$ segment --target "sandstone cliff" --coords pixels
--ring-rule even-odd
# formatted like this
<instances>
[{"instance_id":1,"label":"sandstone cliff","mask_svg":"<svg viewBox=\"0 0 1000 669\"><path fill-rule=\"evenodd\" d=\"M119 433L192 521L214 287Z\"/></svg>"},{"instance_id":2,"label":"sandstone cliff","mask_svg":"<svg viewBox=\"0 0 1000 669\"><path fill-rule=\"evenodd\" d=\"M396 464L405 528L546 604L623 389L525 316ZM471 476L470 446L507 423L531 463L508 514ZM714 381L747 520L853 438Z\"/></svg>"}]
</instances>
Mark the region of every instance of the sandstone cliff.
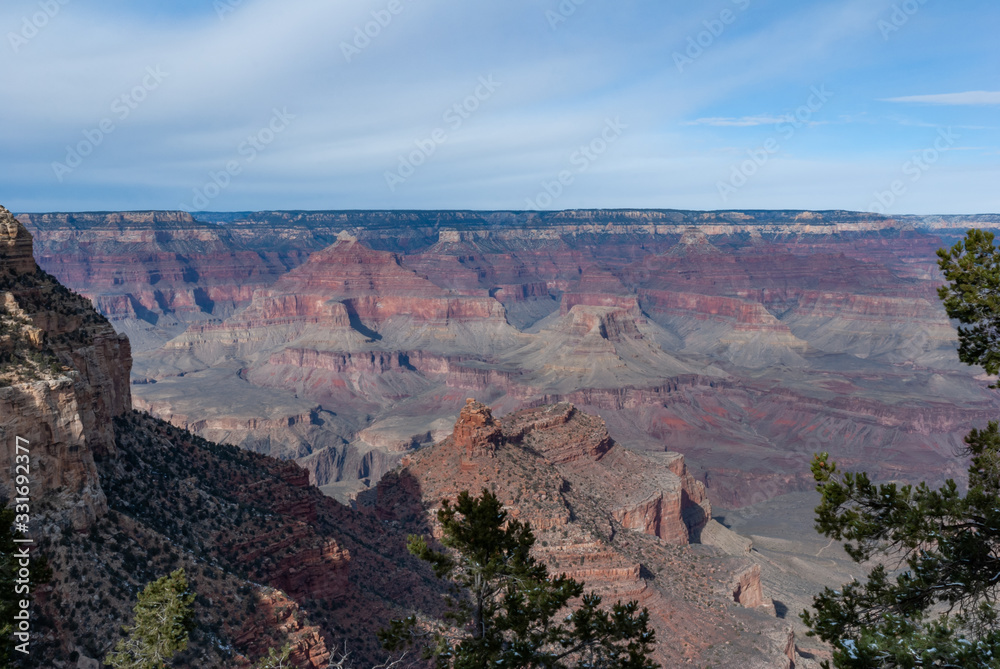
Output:
<instances>
[{"instance_id":1,"label":"sandstone cliff","mask_svg":"<svg viewBox=\"0 0 1000 669\"><path fill-rule=\"evenodd\" d=\"M708 547L689 545L708 521L711 512L703 485L687 474L682 456L673 453L635 454L612 441L601 420L564 403L519 411L497 420L486 405L468 399L461 410L452 435L437 444L405 456L402 468L387 475L373 492L360 495L359 504L385 522L413 528L415 522L429 523L432 535L439 536L434 513L442 499L453 499L460 490L491 489L515 517L529 522L535 534L537 554L553 573L563 573L582 581L609 601L635 599L648 608L660 641L655 658L666 667L688 662L729 664L737 657L748 667L789 667L796 654L788 627L778 621L761 587L759 567L745 558L729 556ZM758 647L744 645L743 636L750 630L766 641ZM702 565L699 556L709 557Z\"/></svg>"},{"instance_id":2,"label":"sandstone cliff","mask_svg":"<svg viewBox=\"0 0 1000 669\"><path fill-rule=\"evenodd\" d=\"M115 451L112 419L131 409L129 374L131 363L128 339L115 333L107 321L93 312L85 300L65 289L36 266L32 256L31 236L7 210L0 207L0 354L3 360L0 378L0 457L14 463L16 436L30 442L33 499L42 506L53 508L52 519L84 531L108 510L99 482L93 457L111 454ZM7 481L0 485L9 493Z\"/></svg>"}]
</instances>

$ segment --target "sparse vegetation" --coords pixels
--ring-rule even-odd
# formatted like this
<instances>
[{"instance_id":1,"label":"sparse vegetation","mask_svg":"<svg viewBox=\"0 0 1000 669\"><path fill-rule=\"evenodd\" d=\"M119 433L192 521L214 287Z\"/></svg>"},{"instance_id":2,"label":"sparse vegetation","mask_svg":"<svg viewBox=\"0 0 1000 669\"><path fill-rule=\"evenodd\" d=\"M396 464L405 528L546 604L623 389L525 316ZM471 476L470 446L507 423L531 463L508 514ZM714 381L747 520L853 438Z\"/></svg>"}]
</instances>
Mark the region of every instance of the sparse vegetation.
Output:
<instances>
[{"instance_id":1,"label":"sparse vegetation","mask_svg":"<svg viewBox=\"0 0 1000 669\"><path fill-rule=\"evenodd\" d=\"M194 628L195 620L193 610L195 594L189 590L185 570L179 569L148 585L139 596L134 611L134 623L125 630L129 635L117 643L114 651L104 660L114 669L160 669L177 654L187 648L190 633Z\"/></svg>"},{"instance_id":2,"label":"sparse vegetation","mask_svg":"<svg viewBox=\"0 0 1000 669\"><path fill-rule=\"evenodd\" d=\"M1000 667L1000 611L996 608L1000 590L1000 424L993 420L984 430L973 429L965 439L965 455L970 456L968 491L963 496L953 479L937 490L926 485L873 484L866 473L841 472L825 452L817 455L811 467L823 499L817 510L817 529L827 536L846 541L845 548L856 562L878 559L866 582L851 582L838 591L827 589L814 600L815 611L801 614L811 633L834 645L833 663L837 668ZM949 316L959 321L959 358L967 364L983 366L991 375L1000 371L1000 251L994 247L992 233L970 229L964 241L938 253L947 284L939 292Z\"/></svg>"},{"instance_id":3,"label":"sparse vegetation","mask_svg":"<svg viewBox=\"0 0 1000 669\"><path fill-rule=\"evenodd\" d=\"M395 621L379 635L388 650L397 650L414 643L423 646L424 654L439 667L475 669L482 667L603 667L627 669L652 669L658 666L649 659L655 643L655 632L649 628L649 613L635 602L617 603L608 611L600 608L601 598L593 593L584 595L584 584L562 575L550 578L546 567L529 554L536 540L528 524L509 518L498 498L486 489L479 498L462 491L454 507L446 499L438 513L447 552L433 550L422 536L411 536L409 550L433 567L436 577L449 580L453 586L447 625L428 625L412 617ZM561 613L575 599L582 596L582 604L566 616Z\"/></svg>"}]
</instances>

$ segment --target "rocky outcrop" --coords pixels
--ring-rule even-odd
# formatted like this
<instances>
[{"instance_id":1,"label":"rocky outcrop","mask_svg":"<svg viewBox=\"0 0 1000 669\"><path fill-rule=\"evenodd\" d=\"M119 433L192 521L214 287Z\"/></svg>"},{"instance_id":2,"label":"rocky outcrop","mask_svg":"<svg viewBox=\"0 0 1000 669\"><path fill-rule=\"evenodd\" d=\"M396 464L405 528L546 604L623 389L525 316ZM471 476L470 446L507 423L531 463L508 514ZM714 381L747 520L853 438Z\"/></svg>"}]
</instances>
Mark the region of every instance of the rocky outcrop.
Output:
<instances>
[{"instance_id":1,"label":"rocky outcrop","mask_svg":"<svg viewBox=\"0 0 1000 669\"><path fill-rule=\"evenodd\" d=\"M654 536L676 545L685 545L697 534L712 515L704 486L687 472L682 455L675 453L633 453L615 444L602 421L598 417L579 412L572 404L564 403L547 407L518 412L504 419L504 437L526 444L557 467L561 474L585 486L610 512L610 517L627 529Z\"/></svg>"},{"instance_id":2,"label":"rocky outcrop","mask_svg":"<svg viewBox=\"0 0 1000 669\"><path fill-rule=\"evenodd\" d=\"M65 523L77 531L88 530L97 519L107 513L107 502L100 484L82 415L91 408L81 410L73 377L66 375L57 378L20 383L0 389L0 458L9 463L22 462L16 455L29 455L28 466L22 471L29 472L31 498L54 510L55 519ZM16 497L6 480L2 485L8 499Z\"/></svg>"},{"instance_id":3,"label":"rocky outcrop","mask_svg":"<svg viewBox=\"0 0 1000 669\"><path fill-rule=\"evenodd\" d=\"M615 445L603 421L598 417L580 412L571 403L561 403L546 407L514 413L504 419L504 435L507 439L520 442L529 437L533 447L550 462L559 465L582 462L587 463L600 461Z\"/></svg>"},{"instance_id":4,"label":"rocky outcrop","mask_svg":"<svg viewBox=\"0 0 1000 669\"><path fill-rule=\"evenodd\" d=\"M452 437L455 447L463 451L467 460L485 456L490 457L494 455L502 436L501 426L494 420L488 407L470 398L462 409Z\"/></svg>"},{"instance_id":5,"label":"rocky outcrop","mask_svg":"<svg viewBox=\"0 0 1000 669\"><path fill-rule=\"evenodd\" d=\"M496 419L487 405L469 400L461 411L452 435L435 445L405 455L402 468L386 476L372 492L360 494L357 504L387 524L408 527L417 521L429 524L429 533L440 536L435 514L441 499L453 499L461 491L491 490L504 504L512 517L529 523L536 538L535 552L551 571L583 581L608 602L634 599L647 608L659 638L672 640L658 645L654 658L664 666L677 666L688 661L728 663L732 658L713 657L711 649L739 636L734 625L755 629L766 642L752 650L734 643L733 650L748 667L788 666L788 628L732 605L734 600L747 608L766 609L759 569L744 556L729 557L712 552L705 569L685 549L693 533L698 536L711 514L703 486L687 473L682 456L674 453L636 454L614 443L600 418L586 414L567 403L524 409Z\"/></svg>"},{"instance_id":6,"label":"rocky outcrop","mask_svg":"<svg viewBox=\"0 0 1000 669\"><path fill-rule=\"evenodd\" d=\"M761 573L760 567L757 563L736 575L732 583L732 595L734 601L748 608L770 608L773 612L773 602L764 595L760 579Z\"/></svg>"},{"instance_id":7,"label":"rocky outcrop","mask_svg":"<svg viewBox=\"0 0 1000 669\"><path fill-rule=\"evenodd\" d=\"M30 234L13 216L8 210L0 206L0 272L8 274L17 275L34 272L36 267L32 252L32 239Z\"/></svg>"},{"instance_id":8,"label":"rocky outcrop","mask_svg":"<svg viewBox=\"0 0 1000 669\"><path fill-rule=\"evenodd\" d=\"M68 291L36 267L31 255L31 235L4 209L0 213L0 330L5 354L0 391L0 456L14 464L18 437L27 441L30 457L31 497L54 509L52 519L84 531L108 510L99 482L93 457L115 454L112 419L131 409L129 374L131 360L128 340L117 334L105 320L93 313L87 301ZM0 484L9 493L7 482Z\"/></svg>"},{"instance_id":9,"label":"rocky outcrop","mask_svg":"<svg viewBox=\"0 0 1000 669\"><path fill-rule=\"evenodd\" d=\"M652 453L644 454L626 465L625 461L631 458L632 454L622 453L611 466L620 471L629 465L637 473L643 469L647 470L645 476L638 475L631 479L636 483L628 487L620 497L623 504L614 510L613 517L626 528L653 535L674 544L683 545L699 537L702 529L711 518L711 508L704 485L687 472L683 456L675 453Z\"/></svg>"},{"instance_id":10,"label":"rocky outcrop","mask_svg":"<svg viewBox=\"0 0 1000 669\"><path fill-rule=\"evenodd\" d=\"M265 656L273 646L270 638L276 637L290 646L291 652L288 659L290 666L306 669L322 669L326 667L331 656L319 626L303 624L303 613L295 601L290 599L281 591L267 588L258 596L253 609L253 617L245 623L234 639L237 647L247 649L252 656ZM251 663L247 662L241 666L249 667Z\"/></svg>"}]
</instances>

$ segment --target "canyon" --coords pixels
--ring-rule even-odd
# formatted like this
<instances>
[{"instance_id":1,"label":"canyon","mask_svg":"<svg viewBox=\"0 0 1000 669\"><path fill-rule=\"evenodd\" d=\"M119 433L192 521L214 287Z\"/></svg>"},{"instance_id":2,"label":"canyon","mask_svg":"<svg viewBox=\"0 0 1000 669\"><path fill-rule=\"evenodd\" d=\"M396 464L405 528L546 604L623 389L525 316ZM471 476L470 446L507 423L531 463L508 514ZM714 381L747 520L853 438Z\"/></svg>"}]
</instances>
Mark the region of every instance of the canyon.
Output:
<instances>
[{"instance_id":1,"label":"canyon","mask_svg":"<svg viewBox=\"0 0 1000 669\"><path fill-rule=\"evenodd\" d=\"M93 667L113 645L143 584L183 566L195 595L196 627L176 666L247 667L270 648L290 645L292 666L319 669L347 641L355 661L367 667L385 659L374 633L395 616L440 616L445 587L405 548L408 534L437 535L434 516L441 500L463 489L492 488L514 516L530 521L538 536L537 554L552 568L582 579L608 601L635 599L648 608L659 639L655 658L665 665L739 662L751 668L804 666L791 627L780 619L744 540L714 520L705 485L689 472L683 455L670 451L637 452L616 442L602 419L565 401L517 410L496 418L489 406L469 398L455 403L456 419L424 449L401 448L400 464L345 506L310 484L310 473L297 463L214 442L129 406L131 353L127 340L79 296L34 265L28 231L0 208L0 296L4 301L0 347L7 352L0 375L0 436L5 447L30 434L34 475L32 535L53 569L53 579L36 585L31 666L60 668ZM400 300L384 313L448 326L450 296L409 278L401 284L430 302ZM337 322L339 310L306 310L305 321ZM369 255L352 240L340 239L358 254ZM238 346L225 332L219 349ZM305 332L310 324L295 318L291 324Z\"/></svg>"},{"instance_id":2,"label":"canyon","mask_svg":"<svg viewBox=\"0 0 1000 669\"><path fill-rule=\"evenodd\" d=\"M558 212L246 212L235 214L148 212L19 215L35 237L38 265L90 300L133 347L132 395L135 406L209 439L300 462L320 489L346 502L373 486L410 452L446 437L464 398L474 395L499 414L564 401L604 419L618 442L637 452L680 452L712 502L734 509L812 487L808 463L815 451L827 451L844 467L869 470L878 479L941 481L964 473L954 454L969 427L984 425L998 409L986 379L957 362L955 332L937 299L936 249L950 243L965 226L996 226L996 217L885 217L854 212L593 210Z\"/></svg>"}]
</instances>

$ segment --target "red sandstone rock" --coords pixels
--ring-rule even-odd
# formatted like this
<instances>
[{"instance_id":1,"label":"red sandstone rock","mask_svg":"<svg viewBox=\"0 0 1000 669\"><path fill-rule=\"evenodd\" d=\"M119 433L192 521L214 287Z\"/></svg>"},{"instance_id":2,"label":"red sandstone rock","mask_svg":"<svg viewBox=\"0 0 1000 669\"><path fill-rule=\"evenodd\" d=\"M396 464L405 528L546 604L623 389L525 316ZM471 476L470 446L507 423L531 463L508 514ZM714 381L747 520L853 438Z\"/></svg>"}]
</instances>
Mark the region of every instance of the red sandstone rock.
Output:
<instances>
[{"instance_id":1,"label":"red sandstone rock","mask_svg":"<svg viewBox=\"0 0 1000 669\"><path fill-rule=\"evenodd\" d=\"M735 576L732 586L733 600L747 608L773 608L773 602L764 596L760 580L760 566L756 564Z\"/></svg>"},{"instance_id":2,"label":"red sandstone rock","mask_svg":"<svg viewBox=\"0 0 1000 669\"><path fill-rule=\"evenodd\" d=\"M279 590L268 589L259 597L253 612L253 618L245 623L234 641L238 647L249 649L253 655L265 656L270 648L265 642L268 638L276 633L280 634L292 648L288 660L291 666L307 669L322 669L326 667L331 655L320 629L315 625L306 626L301 623L301 610L296 603Z\"/></svg>"},{"instance_id":3,"label":"red sandstone rock","mask_svg":"<svg viewBox=\"0 0 1000 669\"><path fill-rule=\"evenodd\" d=\"M704 526L711 514L703 486L687 473L682 456L668 453L639 455L614 444L600 419L584 414L567 403L519 411L497 420L485 405L469 400L458 417L453 435L434 446L408 454L402 469L384 478L378 485L373 512L386 523L414 517L413 497L421 499L422 516L435 528L434 514L440 499L453 499L460 490L491 489L507 507L512 517L529 522L537 539L536 552L553 573L563 573L584 582L610 602L633 599L650 609L652 623L663 643L658 646L655 658L667 667L700 657L716 630L726 629L735 613L720 602L740 603L746 607L767 608L758 569L743 558L733 558L709 581L701 581L694 599L676 599L675 584L687 581L690 567L675 562L668 567L660 560L687 545L691 532ZM759 666L788 666L788 629L776 623L762 632L769 641L768 660ZM651 569L661 575L650 579Z\"/></svg>"},{"instance_id":4,"label":"red sandstone rock","mask_svg":"<svg viewBox=\"0 0 1000 669\"><path fill-rule=\"evenodd\" d=\"M501 427L493 418L491 413L487 407L470 398L463 407L453 435L455 446L460 449L464 450L465 456L470 459L485 456L492 456L495 452L502 435Z\"/></svg>"}]
</instances>

